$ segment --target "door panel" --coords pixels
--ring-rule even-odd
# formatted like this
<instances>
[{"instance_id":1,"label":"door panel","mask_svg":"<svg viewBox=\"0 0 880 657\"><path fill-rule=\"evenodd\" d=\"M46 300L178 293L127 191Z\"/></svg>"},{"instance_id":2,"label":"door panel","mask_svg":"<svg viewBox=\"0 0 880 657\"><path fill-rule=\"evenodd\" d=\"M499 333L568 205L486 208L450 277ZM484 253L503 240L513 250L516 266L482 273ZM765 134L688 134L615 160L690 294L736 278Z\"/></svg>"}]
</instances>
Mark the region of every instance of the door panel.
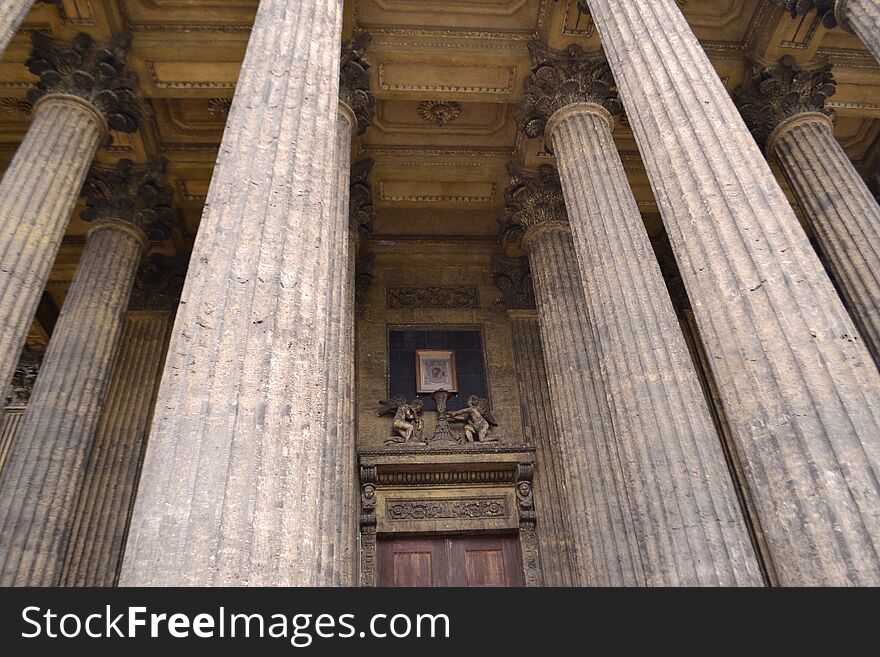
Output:
<instances>
[{"instance_id":1,"label":"door panel","mask_svg":"<svg viewBox=\"0 0 880 657\"><path fill-rule=\"evenodd\" d=\"M379 586L456 587L503 586L514 587L523 585L523 578L518 536L462 536L441 538L402 538L380 539L378 547L379 554L377 580Z\"/></svg>"}]
</instances>

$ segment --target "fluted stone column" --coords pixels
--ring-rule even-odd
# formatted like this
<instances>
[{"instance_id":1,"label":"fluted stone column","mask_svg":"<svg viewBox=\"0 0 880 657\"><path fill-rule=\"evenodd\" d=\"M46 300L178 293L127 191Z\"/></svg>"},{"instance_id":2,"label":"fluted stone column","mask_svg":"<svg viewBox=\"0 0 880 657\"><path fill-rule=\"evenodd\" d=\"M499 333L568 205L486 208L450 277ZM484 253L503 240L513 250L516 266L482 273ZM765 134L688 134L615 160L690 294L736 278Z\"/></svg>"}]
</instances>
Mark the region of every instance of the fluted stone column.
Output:
<instances>
[{"instance_id":1,"label":"fluted stone column","mask_svg":"<svg viewBox=\"0 0 880 657\"><path fill-rule=\"evenodd\" d=\"M614 74L686 286L751 491L781 584L879 584L880 576L880 491L876 485L880 464L880 375L761 153L674 0L622 3L610 0L587 0Z\"/></svg>"},{"instance_id":2,"label":"fluted stone column","mask_svg":"<svg viewBox=\"0 0 880 657\"><path fill-rule=\"evenodd\" d=\"M168 258L155 253L143 266L136 280L94 442L87 461L82 489L74 516L75 522L66 554L61 585L66 586L114 586L118 578L131 511L138 480L156 394L176 308L186 271L187 257Z\"/></svg>"},{"instance_id":3,"label":"fluted stone column","mask_svg":"<svg viewBox=\"0 0 880 657\"><path fill-rule=\"evenodd\" d=\"M172 335L136 501L120 581L124 585L284 585L351 584L344 546L339 546L338 508L348 491L348 484L334 477L345 449L335 437L336 409L329 407L327 388L336 373L330 353L333 301L328 269L338 246L338 207L332 191L338 175L335 135L338 105L342 0L261 0L225 132Z\"/></svg>"},{"instance_id":4,"label":"fluted stone column","mask_svg":"<svg viewBox=\"0 0 880 657\"><path fill-rule=\"evenodd\" d=\"M513 353L516 368L526 443L535 446L537 463L534 478L535 503L538 514L538 537L543 586L573 586L578 579L574 571L572 552L574 547L567 513L563 455L560 437L555 430L552 401L548 386L538 316L528 263L526 258L511 258L498 253L493 260L493 279L502 294L512 329Z\"/></svg>"},{"instance_id":5,"label":"fluted stone column","mask_svg":"<svg viewBox=\"0 0 880 657\"><path fill-rule=\"evenodd\" d=\"M836 87L830 65L811 71L801 71L791 58L784 58L778 65L764 69L756 67L751 78L734 92L734 98L748 126L768 155L776 158L805 216L847 302L854 320L876 362L880 363L880 207L834 136L830 110L825 112L825 100L836 92Z\"/></svg>"},{"instance_id":6,"label":"fluted stone column","mask_svg":"<svg viewBox=\"0 0 880 657\"><path fill-rule=\"evenodd\" d=\"M635 522L630 512L629 493L618 466L620 457L613 434L613 421L591 326L593 319L588 313L583 287L558 180L550 167L543 167L538 178L515 171L506 196L508 202L501 222L508 242L520 241L527 253L533 278L555 428L563 447L565 504L568 511L574 545L573 558L578 585L643 585L647 582L636 538Z\"/></svg>"},{"instance_id":7,"label":"fluted stone column","mask_svg":"<svg viewBox=\"0 0 880 657\"><path fill-rule=\"evenodd\" d=\"M27 14L35 3L35 0L4 0L0 5L0 57L2 55ZM46 4L58 4L61 0L36 0L36 2L42 2Z\"/></svg>"},{"instance_id":8,"label":"fluted stone column","mask_svg":"<svg viewBox=\"0 0 880 657\"><path fill-rule=\"evenodd\" d=\"M804 15L809 12L815 10L818 14L827 28L833 28L839 26L857 35L880 62L880 0L772 0L775 4L783 7L791 12L793 16Z\"/></svg>"},{"instance_id":9,"label":"fluted stone column","mask_svg":"<svg viewBox=\"0 0 880 657\"><path fill-rule=\"evenodd\" d=\"M125 68L123 61L129 49L130 37L124 34L107 44L95 44L88 35L80 34L70 43L57 41L35 33L33 52L27 66L42 80L27 96L35 105L33 122L0 183L0 288L0 385L5 386L10 380L78 196L96 151L108 133L108 128L131 132L139 126L141 106L132 91L137 86L136 77Z\"/></svg>"},{"instance_id":10,"label":"fluted stone column","mask_svg":"<svg viewBox=\"0 0 880 657\"><path fill-rule=\"evenodd\" d=\"M353 222L354 207L350 205L350 193L353 181L351 159L353 137L364 133L371 122L375 101L369 90L369 66L363 57L372 37L367 33L361 33L342 47L340 70L340 99L336 130L336 182L332 191L336 204L333 224L334 232L329 238L337 246L331 254L328 270L328 284L331 296L331 316L328 331L328 353L331 359L330 380L328 387L328 407L331 421L335 421L335 439L341 448L335 478L345 486L344 496L334 509L336 517L324 519L336 527L338 534L340 582L356 582L359 503L356 449L354 379L354 265L359 239L358 225Z\"/></svg>"},{"instance_id":11,"label":"fluted stone column","mask_svg":"<svg viewBox=\"0 0 880 657\"><path fill-rule=\"evenodd\" d=\"M620 110L609 68L603 57L588 55L577 45L559 52L534 41L530 46L534 66L516 117L529 136L545 135L555 152L578 260L592 332L613 417L614 432L621 460L617 467L629 493L630 508L647 583L657 585L760 585L762 580L717 434L638 208L612 136L612 113Z\"/></svg>"},{"instance_id":12,"label":"fluted stone column","mask_svg":"<svg viewBox=\"0 0 880 657\"><path fill-rule=\"evenodd\" d=\"M170 205L170 189L163 194L155 183L164 165L136 167L124 160L114 169L95 168L86 184L87 208L81 216L93 222L87 237L86 246L51 339L36 384L0 480L0 585L59 585L64 555L74 522L74 514L119 339L136 271L147 244L147 237L167 237L176 215Z\"/></svg>"}]
</instances>

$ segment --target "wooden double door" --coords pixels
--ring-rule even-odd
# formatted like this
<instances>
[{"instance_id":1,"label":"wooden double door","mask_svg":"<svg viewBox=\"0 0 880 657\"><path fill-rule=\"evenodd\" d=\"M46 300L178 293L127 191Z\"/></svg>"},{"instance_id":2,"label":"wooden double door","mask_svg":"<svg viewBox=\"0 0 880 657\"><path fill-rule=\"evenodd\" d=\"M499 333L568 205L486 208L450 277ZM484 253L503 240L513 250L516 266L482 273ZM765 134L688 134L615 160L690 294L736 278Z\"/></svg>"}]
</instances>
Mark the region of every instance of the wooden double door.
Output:
<instances>
[{"instance_id":1,"label":"wooden double door","mask_svg":"<svg viewBox=\"0 0 880 657\"><path fill-rule=\"evenodd\" d=\"M482 586L515 587L523 586L523 572L518 537L514 535L491 535L487 536L468 536L397 538L380 539L378 543L378 564L377 580L378 586L416 587L478 587Z\"/></svg>"}]
</instances>

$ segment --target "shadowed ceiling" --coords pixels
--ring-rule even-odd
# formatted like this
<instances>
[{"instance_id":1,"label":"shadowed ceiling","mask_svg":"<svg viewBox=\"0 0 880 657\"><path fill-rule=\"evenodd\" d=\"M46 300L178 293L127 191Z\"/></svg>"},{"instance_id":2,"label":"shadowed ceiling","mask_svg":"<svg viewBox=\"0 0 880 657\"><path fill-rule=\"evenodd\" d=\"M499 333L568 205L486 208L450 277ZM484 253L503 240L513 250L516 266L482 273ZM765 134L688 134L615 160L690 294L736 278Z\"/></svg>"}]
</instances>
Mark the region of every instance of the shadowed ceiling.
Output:
<instances>
[{"instance_id":1,"label":"shadowed ceiling","mask_svg":"<svg viewBox=\"0 0 880 657\"><path fill-rule=\"evenodd\" d=\"M375 37L367 55L377 104L375 122L354 147L354 156L375 158L372 180L377 217L373 239L495 239L507 181L506 162L515 158L531 166L552 161L540 142L519 137L512 116L530 66L526 43L537 38L559 49L575 42L594 52L601 46L590 17L578 11L575 0L347 0L344 33L367 29ZM0 62L0 170L6 167L29 126L30 110L24 99L33 78L24 66L30 50L30 32L43 31L67 39L84 30L99 40L124 30L134 34L130 65L139 75L141 95L152 105L153 115L135 135L114 134L114 145L99 152L99 161L110 162L125 157L139 162L162 155L171 162L165 176L187 221L168 243L153 246L166 253L188 250L195 234L258 0L62 0L59 6L37 4ZM747 76L749 56L768 62L789 54L804 66L821 59L832 62L839 87L830 104L837 112L836 135L864 175L875 175L880 159L880 67L855 37L839 29L827 31L813 15L794 20L764 0L677 0L729 91ZM661 231L656 206L625 117L618 122L615 137L650 232ZM85 227L76 211L47 288L50 305L60 307L82 249ZM38 348L42 326L37 321L30 343Z\"/></svg>"}]
</instances>

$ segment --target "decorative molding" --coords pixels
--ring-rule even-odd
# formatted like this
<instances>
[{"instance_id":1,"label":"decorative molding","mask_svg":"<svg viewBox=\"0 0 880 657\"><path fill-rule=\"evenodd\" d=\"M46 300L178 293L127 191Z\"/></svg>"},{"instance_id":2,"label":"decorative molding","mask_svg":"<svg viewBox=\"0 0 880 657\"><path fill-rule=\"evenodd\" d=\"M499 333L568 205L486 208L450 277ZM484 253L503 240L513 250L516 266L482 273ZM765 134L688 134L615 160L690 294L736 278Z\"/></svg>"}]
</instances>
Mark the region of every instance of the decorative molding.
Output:
<instances>
[{"instance_id":1,"label":"decorative molding","mask_svg":"<svg viewBox=\"0 0 880 657\"><path fill-rule=\"evenodd\" d=\"M55 39L41 33L35 33L32 38L33 48L26 65L31 73L39 77L40 81L29 90L27 98L35 106L40 99L50 95L72 95L81 98L94 107L104 116L110 129L128 133L136 132L149 110L136 94L138 81L137 75L126 66L125 61L131 49L131 33L120 33L105 43L97 43L86 33L78 33L71 42Z\"/></svg>"},{"instance_id":2,"label":"decorative molding","mask_svg":"<svg viewBox=\"0 0 880 657\"><path fill-rule=\"evenodd\" d=\"M833 117L833 110L826 108L826 100L836 93L836 83L829 64L812 70L801 70L791 56L786 56L775 65L764 68L753 62L751 76L731 94L744 120L760 145L766 146L771 134L783 123L799 115L807 113L820 113Z\"/></svg>"},{"instance_id":3,"label":"decorative molding","mask_svg":"<svg viewBox=\"0 0 880 657\"><path fill-rule=\"evenodd\" d=\"M434 498L421 500L395 499L387 499L385 509L387 518L392 521L405 521L431 519L450 519L467 518L471 519L490 518L507 518L511 514L504 496L496 497L462 498L438 499Z\"/></svg>"},{"instance_id":4,"label":"decorative molding","mask_svg":"<svg viewBox=\"0 0 880 657\"><path fill-rule=\"evenodd\" d=\"M479 289L475 286L440 286L436 287L387 287L387 303L389 308L394 309L476 309L480 307L479 298Z\"/></svg>"},{"instance_id":5,"label":"decorative molding","mask_svg":"<svg viewBox=\"0 0 880 657\"><path fill-rule=\"evenodd\" d=\"M455 101L422 101L418 106L417 110L422 119L437 126L442 127L458 119L462 112L462 108L461 104Z\"/></svg>"},{"instance_id":6,"label":"decorative molding","mask_svg":"<svg viewBox=\"0 0 880 657\"><path fill-rule=\"evenodd\" d=\"M378 481L380 485L397 487L404 486L462 485L511 484L515 482L515 472L512 468L504 470L477 470L455 471L405 472L383 472L378 475Z\"/></svg>"},{"instance_id":7,"label":"decorative molding","mask_svg":"<svg viewBox=\"0 0 880 657\"><path fill-rule=\"evenodd\" d=\"M384 91L435 92L446 92L472 94L513 94L517 70L516 66L502 68L508 68L508 77L504 86L496 87L450 84L392 84L388 82L386 64L379 64L379 87ZM443 69L460 70L464 68L471 69L500 69L500 66L480 65L458 66L447 66L428 63L423 64L423 66L430 66L435 69Z\"/></svg>"},{"instance_id":8,"label":"decorative molding","mask_svg":"<svg viewBox=\"0 0 880 657\"><path fill-rule=\"evenodd\" d=\"M85 222L102 223L125 223L140 229L150 241L163 241L169 238L174 227L182 221L181 213L173 205L173 194L171 188L160 182L168 161L162 158L148 164L136 165L130 160L122 159L114 166L94 165L88 175L82 192L86 199L86 206L80 216Z\"/></svg>"},{"instance_id":9,"label":"decorative molding","mask_svg":"<svg viewBox=\"0 0 880 657\"><path fill-rule=\"evenodd\" d=\"M545 130L553 114L567 106L580 103L600 105L613 115L620 114L622 109L611 70L604 56L585 53L581 46L573 44L563 51L553 49L540 42L530 42L529 49L533 64L531 74L525 79L524 92L514 116L521 131L531 138L544 136Z\"/></svg>"}]
</instances>

